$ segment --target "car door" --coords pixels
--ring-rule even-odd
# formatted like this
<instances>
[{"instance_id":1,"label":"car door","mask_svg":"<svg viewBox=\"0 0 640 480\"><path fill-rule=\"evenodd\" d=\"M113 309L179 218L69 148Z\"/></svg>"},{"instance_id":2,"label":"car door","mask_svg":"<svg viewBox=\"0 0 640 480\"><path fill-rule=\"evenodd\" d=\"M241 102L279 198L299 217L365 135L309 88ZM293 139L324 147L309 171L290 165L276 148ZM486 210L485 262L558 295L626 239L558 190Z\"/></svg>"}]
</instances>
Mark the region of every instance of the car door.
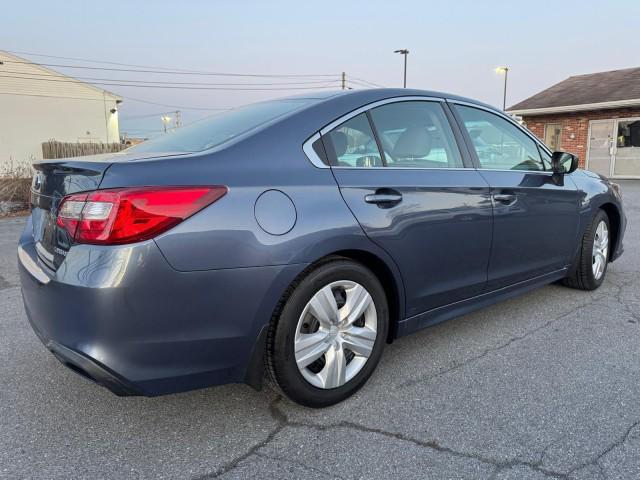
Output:
<instances>
[{"instance_id":1,"label":"car door","mask_svg":"<svg viewBox=\"0 0 640 480\"><path fill-rule=\"evenodd\" d=\"M479 107L457 103L453 106L479 171L490 185L494 209L493 239L489 267L487 289L491 290L509 285L564 268L571 262L570 257L577 241L578 217L578 191L569 175L559 176L550 172L550 157L528 132L502 114Z\"/></svg>"},{"instance_id":2,"label":"car door","mask_svg":"<svg viewBox=\"0 0 640 480\"><path fill-rule=\"evenodd\" d=\"M474 168L465 168L465 161L471 166L468 151L459 149L459 142L463 142L460 132L452 130L448 108L442 100L426 101L421 98L406 98L376 103L369 109L357 111L327 127L321 132L326 151L343 198L368 236L391 255L401 272L406 292L406 313L410 316L483 292L487 278L487 267L491 241L492 209L488 184Z\"/></svg>"}]
</instances>

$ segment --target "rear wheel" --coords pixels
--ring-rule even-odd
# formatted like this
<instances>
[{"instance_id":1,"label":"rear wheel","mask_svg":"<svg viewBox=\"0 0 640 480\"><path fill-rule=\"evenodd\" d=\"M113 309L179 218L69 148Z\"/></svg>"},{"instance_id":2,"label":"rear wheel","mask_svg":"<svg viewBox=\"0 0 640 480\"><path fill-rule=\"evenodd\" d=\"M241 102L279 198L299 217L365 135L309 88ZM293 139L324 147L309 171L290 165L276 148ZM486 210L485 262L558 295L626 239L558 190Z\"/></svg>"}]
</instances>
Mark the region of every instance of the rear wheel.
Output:
<instances>
[{"instance_id":1,"label":"rear wheel","mask_svg":"<svg viewBox=\"0 0 640 480\"><path fill-rule=\"evenodd\" d=\"M388 329L388 310L385 292L375 275L365 267L352 261L339 259L320 265L294 286L287 300L274 318L269 332L266 356L267 369L275 386L292 400L307 406L322 407L337 403L355 393L368 379L377 365L385 343Z\"/></svg>"},{"instance_id":2,"label":"rear wheel","mask_svg":"<svg viewBox=\"0 0 640 480\"><path fill-rule=\"evenodd\" d=\"M603 210L599 210L593 219L591 224L585 232L581 241L581 247L577 261L571 274L564 280L564 284L571 287L586 290L593 290L599 287L602 283L605 277L609 259L610 249L610 223L607 215Z\"/></svg>"}]
</instances>

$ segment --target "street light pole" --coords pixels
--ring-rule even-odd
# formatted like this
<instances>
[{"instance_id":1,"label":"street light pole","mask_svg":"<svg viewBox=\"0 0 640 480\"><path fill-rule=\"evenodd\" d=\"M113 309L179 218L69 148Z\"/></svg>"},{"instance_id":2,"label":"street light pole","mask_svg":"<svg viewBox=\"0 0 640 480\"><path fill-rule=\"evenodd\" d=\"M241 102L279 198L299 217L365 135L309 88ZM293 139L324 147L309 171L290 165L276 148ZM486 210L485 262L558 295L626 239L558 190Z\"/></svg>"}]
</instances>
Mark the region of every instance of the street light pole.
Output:
<instances>
[{"instance_id":1,"label":"street light pole","mask_svg":"<svg viewBox=\"0 0 640 480\"><path fill-rule=\"evenodd\" d=\"M504 75L504 80L503 99L503 110L507 109L506 108L506 104L507 84L509 67L503 66L501 67L496 68L496 73L503 73Z\"/></svg>"},{"instance_id":2,"label":"street light pole","mask_svg":"<svg viewBox=\"0 0 640 480\"><path fill-rule=\"evenodd\" d=\"M168 115L163 115L161 118L163 125L164 132L166 135L167 131L167 127L170 121L171 121L171 117L167 116Z\"/></svg>"},{"instance_id":3,"label":"street light pole","mask_svg":"<svg viewBox=\"0 0 640 480\"><path fill-rule=\"evenodd\" d=\"M395 50L394 53L398 53L402 55L404 55L404 73L403 88L406 88L407 84L407 57L409 53L409 49L398 49L400 50Z\"/></svg>"}]
</instances>

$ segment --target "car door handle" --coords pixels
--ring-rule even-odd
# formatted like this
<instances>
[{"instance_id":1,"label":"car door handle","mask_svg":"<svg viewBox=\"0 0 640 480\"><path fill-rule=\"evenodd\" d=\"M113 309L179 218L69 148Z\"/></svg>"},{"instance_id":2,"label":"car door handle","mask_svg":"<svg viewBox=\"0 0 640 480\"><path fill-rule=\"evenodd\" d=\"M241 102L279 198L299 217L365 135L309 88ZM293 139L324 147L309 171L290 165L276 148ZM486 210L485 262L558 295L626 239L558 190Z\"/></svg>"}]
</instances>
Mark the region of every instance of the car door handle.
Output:
<instances>
[{"instance_id":1,"label":"car door handle","mask_svg":"<svg viewBox=\"0 0 640 480\"><path fill-rule=\"evenodd\" d=\"M505 205L511 205L515 203L518 197L514 194L493 194L493 200L497 203L499 203Z\"/></svg>"},{"instance_id":2,"label":"car door handle","mask_svg":"<svg viewBox=\"0 0 640 480\"><path fill-rule=\"evenodd\" d=\"M366 203L375 204L382 206L392 206L402 201L402 196L399 192L391 191L387 191L385 192L377 192L373 194L367 194L364 198Z\"/></svg>"}]
</instances>

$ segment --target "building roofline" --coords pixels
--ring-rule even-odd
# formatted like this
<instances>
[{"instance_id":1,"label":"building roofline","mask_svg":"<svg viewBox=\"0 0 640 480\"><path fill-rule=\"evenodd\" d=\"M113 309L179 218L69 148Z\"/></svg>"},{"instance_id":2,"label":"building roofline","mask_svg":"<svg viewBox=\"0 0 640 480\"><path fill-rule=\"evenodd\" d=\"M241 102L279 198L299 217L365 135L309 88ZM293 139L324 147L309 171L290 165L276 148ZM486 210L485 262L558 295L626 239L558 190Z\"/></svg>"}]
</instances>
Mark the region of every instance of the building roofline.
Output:
<instances>
[{"instance_id":1,"label":"building roofline","mask_svg":"<svg viewBox=\"0 0 640 480\"><path fill-rule=\"evenodd\" d=\"M16 55L4 50L0 50L0 54L4 55L13 59L16 61L28 62L29 65L45 72L50 73L75 80L76 82L101 94L109 96L119 104L123 101L123 97L87 82L87 81L78 79L74 77L41 65L28 59Z\"/></svg>"},{"instance_id":2,"label":"building roofline","mask_svg":"<svg viewBox=\"0 0 640 480\"><path fill-rule=\"evenodd\" d=\"M538 108L524 109L506 109L507 112L515 115L528 116L542 115L558 113L568 113L573 112L595 110L619 108L640 106L640 98L636 99L630 99L593 103L585 104Z\"/></svg>"}]
</instances>

